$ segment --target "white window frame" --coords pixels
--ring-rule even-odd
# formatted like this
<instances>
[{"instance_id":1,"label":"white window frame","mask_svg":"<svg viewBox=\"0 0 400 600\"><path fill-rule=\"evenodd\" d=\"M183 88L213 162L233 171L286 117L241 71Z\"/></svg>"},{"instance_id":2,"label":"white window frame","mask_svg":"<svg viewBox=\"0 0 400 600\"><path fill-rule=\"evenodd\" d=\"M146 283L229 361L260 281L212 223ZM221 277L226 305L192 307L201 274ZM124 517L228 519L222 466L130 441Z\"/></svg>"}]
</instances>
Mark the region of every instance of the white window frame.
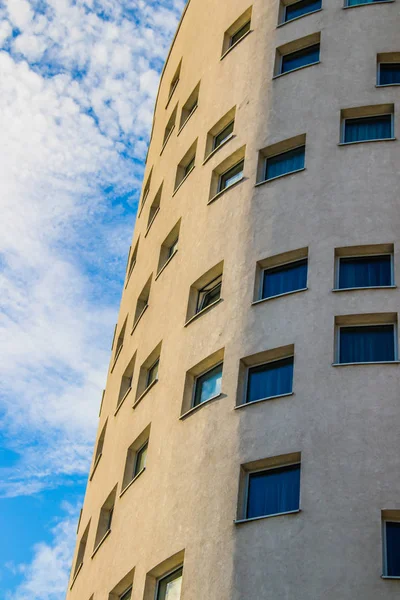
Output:
<instances>
[{"instance_id":1,"label":"white window frame","mask_svg":"<svg viewBox=\"0 0 400 600\"><path fill-rule=\"evenodd\" d=\"M386 289L395 287L394 278L395 271L394 270L394 252L387 252L369 253L369 252L365 254L350 255L346 255L336 256L335 263L334 291L346 291L357 290L380 289ZM357 259L358 258L365 258L383 256L387 256L388 254L391 258L391 284L388 286L370 286L364 287L342 288L339 287L340 273L340 262L342 259L351 258Z\"/></svg>"},{"instance_id":2,"label":"white window frame","mask_svg":"<svg viewBox=\"0 0 400 600\"><path fill-rule=\"evenodd\" d=\"M354 324L336 325L335 354L335 365L365 365L388 364L393 364L398 363L398 328L397 323L393 322L384 322L380 323L372 322L373 323ZM382 326L386 326L390 324L393 328L394 344L394 361L385 361L363 362L356 362L348 363L340 362L340 331L342 328L367 327Z\"/></svg>"},{"instance_id":3,"label":"white window frame","mask_svg":"<svg viewBox=\"0 0 400 600\"><path fill-rule=\"evenodd\" d=\"M342 118L341 131L341 145L349 145L361 143L365 143L379 141L386 141L394 139L394 111L389 113L384 113L376 114ZM371 118L378 117L389 116L391 117L391 138L375 138L364 140L358 140L350 142L345 142L345 137L346 121L351 120L353 121L359 119ZM379 2L385 2L389 0L376 0Z\"/></svg>"},{"instance_id":4,"label":"white window frame","mask_svg":"<svg viewBox=\"0 0 400 600\"><path fill-rule=\"evenodd\" d=\"M250 19L244 23L234 32L230 35L229 41L229 45L228 50L229 50L237 45L251 30L251 16ZM248 25L249 29L239 38L234 42L232 42L233 38L243 29Z\"/></svg>"},{"instance_id":5,"label":"white window frame","mask_svg":"<svg viewBox=\"0 0 400 600\"><path fill-rule=\"evenodd\" d=\"M288 354L290 355L280 357L265 361L258 362L255 364L250 365L246 367L245 383L244 394L244 405L254 404L260 402L272 399L284 397L293 395L294 381L294 354ZM287 393L264 397L251 402L247 402L249 379L249 374L251 369L270 364L284 360L290 359L291 357L293 360L293 376L292 391Z\"/></svg>"},{"instance_id":6,"label":"white window frame","mask_svg":"<svg viewBox=\"0 0 400 600\"><path fill-rule=\"evenodd\" d=\"M243 157L238 161L219 175L218 183L217 194L224 192L232 187L237 184L244 179L244 174L245 158ZM238 180L223 188L221 187L222 179L228 172L232 170L240 164L241 163L243 163L243 168L241 177Z\"/></svg>"},{"instance_id":7,"label":"white window frame","mask_svg":"<svg viewBox=\"0 0 400 600\"><path fill-rule=\"evenodd\" d=\"M295 173L303 171L305 169L306 159L306 143L300 144L264 157L264 179L259 183L269 182L286 176ZM267 161L277 156L285 154L299 148L304 148L304 167L290 171L274 177L267 178Z\"/></svg>"},{"instance_id":8,"label":"white window frame","mask_svg":"<svg viewBox=\"0 0 400 600\"><path fill-rule=\"evenodd\" d=\"M236 119L232 119L230 122L217 133L214 135L213 140L212 152L216 151L219 148L227 142L233 135L235 120ZM216 145L216 141L217 137L223 133L229 126L233 125L233 129L232 131L220 144Z\"/></svg>"},{"instance_id":9,"label":"white window frame","mask_svg":"<svg viewBox=\"0 0 400 600\"><path fill-rule=\"evenodd\" d=\"M295 461L293 462L285 463L272 466L246 471L245 484L245 488L243 510L243 520L249 521L278 516L288 514L292 514L300 512L301 502L301 461ZM278 513L269 514L265 515L261 515L257 517L247 517L248 509L249 488L250 480L250 475L257 473L270 471L284 468L287 467L294 466L297 465L300 467L300 475L299 498L299 508L292 511L286 511Z\"/></svg>"},{"instance_id":10,"label":"white window frame","mask_svg":"<svg viewBox=\"0 0 400 600\"><path fill-rule=\"evenodd\" d=\"M176 572L180 570L182 570L181 578L182 576L183 578L183 564L182 564L172 569L157 579L155 594L155 600L164 600L159 598L160 587L160 583L165 579L167 578Z\"/></svg>"},{"instance_id":11,"label":"white window frame","mask_svg":"<svg viewBox=\"0 0 400 600\"><path fill-rule=\"evenodd\" d=\"M382 518L382 542L383 546L382 547L383 573L382 577L389 579L400 579L400 575L396 576L388 575L387 560L387 544L386 527L386 523L400 523L400 514L399 517L391 517L393 518L385 517Z\"/></svg>"},{"instance_id":12,"label":"white window frame","mask_svg":"<svg viewBox=\"0 0 400 600\"><path fill-rule=\"evenodd\" d=\"M119 594L118 600L125 600L124 596L125 597L130 591L131 595L132 595L133 586L131 584L120 596Z\"/></svg>"},{"instance_id":13,"label":"white window frame","mask_svg":"<svg viewBox=\"0 0 400 600\"><path fill-rule=\"evenodd\" d=\"M400 83L382 84L380 81L380 69L381 65L396 64L396 65L400 64L400 60L398 61L386 61L382 60L384 61L379 61L377 64L377 86L380 87L384 87L399 86L400 84ZM374 0L377 2L381 1L383 2L392 1L394 0Z\"/></svg>"},{"instance_id":14,"label":"white window frame","mask_svg":"<svg viewBox=\"0 0 400 600\"><path fill-rule=\"evenodd\" d=\"M212 396L203 402L199 403L200 404L195 404L196 393L198 380L205 375L213 370L219 366L222 366L221 373L221 380L223 373L223 367L224 361L222 360L217 363L211 367L202 372L194 378L192 394L191 405L191 409L199 407L214 399L219 397L222 392L220 391L219 393ZM222 380L221 382L221 389L222 387Z\"/></svg>"},{"instance_id":15,"label":"white window frame","mask_svg":"<svg viewBox=\"0 0 400 600\"><path fill-rule=\"evenodd\" d=\"M279 70L277 76L285 75L302 69L316 64L320 63L321 49L321 44L320 39L319 41L292 51L285 54L280 54L279 65ZM302 51L308 49L306 48L311 48L318 45L319 47L319 58L318 60L287 71L283 72L282 67L283 69L283 59L291 54L295 54Z\"/></svg>"},{"instance_id":16,"label":"white window frame","mask_svg":"<svg viewBox=\"0 0 400 600\"><path fill-rule=\"evenodd\" d=\"M287 8L302 1L303 0L295 0L292 2L287 3L289 4L283 4L283 9L281 15L282 15L279 24L280 25L286 24L291 22L319 11L322 10L322 0L321 1L321 8L315 9L311 11L298 16L288 20L286 20L286 16Z\"/></svg>"},{"instance_id":17,"label":"white window frame","mask_svg":"<svg viewBox=\"0 0 400 600\"><path fill-rule=\"evenodd\" d=\"M259 291L258 298L260 301L267 300L280 297L307 290L308 286L294 290L293 290L272 296L263 297L263 290L264 284L265 272L275 269L306 260L307 262L307 285L308 283L308 256L304 256L306 257L299 258L263 268L261 270L261 275L259 285Z\"/></svg>"},{"instance_id":18,"label":"white window frame","mask_svg":"<svg viewBox=\"0 0 400 600\"><path fill-rule=\"evenodd\" d=\"M148 449L149 443L149 438L147 438L143 444L136 450L134 462L133 475L132 481L142 473L146 468L146 466L139 470L141 471L136 472L138 461L138 457L141 451L147 446ZM147 461L147 453L146 455L146 463Z\"/></svg>"}]
</instances>

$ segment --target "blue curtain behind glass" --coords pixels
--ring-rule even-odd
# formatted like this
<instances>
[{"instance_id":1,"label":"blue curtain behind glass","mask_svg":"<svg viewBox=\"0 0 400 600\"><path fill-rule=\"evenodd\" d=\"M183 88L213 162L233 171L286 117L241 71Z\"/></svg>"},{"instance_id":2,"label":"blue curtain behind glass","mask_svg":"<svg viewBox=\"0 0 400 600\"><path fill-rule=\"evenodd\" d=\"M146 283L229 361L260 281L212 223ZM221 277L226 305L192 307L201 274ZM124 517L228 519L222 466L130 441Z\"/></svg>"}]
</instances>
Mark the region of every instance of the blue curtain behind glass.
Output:
<instances>
[{"instance_id":1,"label":"blue curtain behind glass","mask_svg":"<svg viewBox=\"0 0 400 600\"><path fill-rule=\"evenodd\" d=\"M388 63L380 65L380 74L379 81L380 85L400 84L400 63Z\"/></svg>"},{"instance_id":2,"label":"blue curtain behind glass","mask_svg":"<svg viewBox=\"0 0 400 600\"><path fill-rule=\"evenodd\" d=\"M340 363L374 362L394 360L394 329L392 325L382 325L378 326L342 327L340 330Z\"/></svg>"},{"instance_id":3,"label":"blue curtain behind glass","mask_svg":"<svg viewBox=\"0 0 400 600\"><path fill-rule=\"evenodd\" d=\"M345 137L344 142L346 143L358 141L363 141L381 139L387 139L392 137L392 120L391 115L381 115L383 116L350 119L346 119L345 124Z\"/></svg>"},{"instance_id":4,"label":"blue curtain behind glass","mask_svg":"<svg viewBox=\"0 0 400 600\"><path fill-rule=\"evenodd\" d=\"M387 286L391 285L391 258L388 254L383 256L367 257L341 258L339 270L339 289L351 288Z\"/></svg>"},{"instance_id":5,"label":"blue curtain behind glass","mask_svg":"<svg viewBox=\"0 0 400 600\"><path fill-rule=\"evenodd\" d=\"M298 17L320 9L322 5L322 0L301 0L299 1L287 6L285 12L285 22L294 19Z\"/></svg>"},{"instance_id":6,"label":"blue curtain behind glass","mask_svg":"<svg viewBox=\"0 0 400 600\"><path fill-rule=\"evenodd\" d=\"M299 506L300 482L300 465L292 465L292 466L274 469L258 473L250 474L249 483L247 509L247 518L251 518L298 510Z\"/></svg>"},{"instance_id":7,"label":"blue curtain behind glass","mask_svg":"<svg viewBox=\"0 0 400 600\"><path fill-rule=\"evenodd\" d=\"M387 576L400 576L400 522L386 522L386 540L387 562Z\"/></svg>"},{"instance_id":8,"label":"blue curtain behind glass","mask_svg":"<svg viewBox=\"0 0 400 600\"><path fill-rule=\"evenodd\" d=\"M366 4L370 3L386 1L387 0L348 0L348 2L347 6L354 6L362 4Z\"/></svg>"},{"instance_id":9,"label":"blue curtain behind glass","mask_svg":"<svg viewBox=\"0 0 400 600\"><path fill-rule=\"evenodd\" d=\"M266 166L266 174L265 179L268 180L278 176L304 168L305 162L305 147L303 146L267 159Z\"/></svg>"},{"instance_id":10,"label":"blue curtain behind glass","mask_svg":"<svg viewBox=\"0 0 400 600\"><path fill-rule=\"evenodd\" d=\"M247 393L247 397L246 401L250 402L292 392L293 382L293 357L281 360L251 368L249 371Z\"/></svg>"},{"instance_id":11,"label":"blue curtain behind glass","mask_svg":"<svg viewBox=\"0 0 400 600\"><path fill-rule=\"evenodd\" d=\"M262 298L267 298L297 290L306 288L307 284L307 258L287 265L270 269L264 271L264 278L263 283Z\"/></svg>"},{"instance_id":12,"label":"blue curtain behind glass","mask_svg":"<svg viewBox=\"0 0 400 600\"><path fill-rule=\"evenodd\" d=\"M317 44L283 56L282 58L281 73L285 73L304 66L314 63L319 61L320 57L320 46L321 45Z\"/></svg>"}]
</instances>

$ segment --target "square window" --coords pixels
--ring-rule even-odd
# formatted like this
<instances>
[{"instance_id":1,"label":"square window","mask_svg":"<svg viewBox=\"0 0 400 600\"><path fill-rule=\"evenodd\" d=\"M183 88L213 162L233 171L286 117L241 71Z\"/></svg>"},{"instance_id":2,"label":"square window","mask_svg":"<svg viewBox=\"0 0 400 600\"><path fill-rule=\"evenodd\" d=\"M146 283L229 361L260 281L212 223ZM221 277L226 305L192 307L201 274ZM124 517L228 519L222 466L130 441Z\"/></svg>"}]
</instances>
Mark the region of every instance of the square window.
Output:
<instances>
[{"instance_id":1,"label":"square window","mask_svg":"<svg viewBox=\"0 0 400 600\"><path fill-rule=\"evenodd\" d=\"M136 454L134 470L133 477L135 477L145 469L146 463L147 454L148 446L148 439L143 446L138 450Z\"/></svg>"},{"instance_id":2,"label":"square window","mask_svg":"<svg viewBox=\"0 0 400 600\"><path fill-rule=\"evenodd\" d=\"M116 487L115 487L101 508L100 514L95 538L94 553L100 545L103 540L111 530L114 508L116 493Z\"/></svg>"},{"instance_id":3,"label":"square window","mask_svg":"<svg viewBox=\"0 0 400 600\"><path fill-rule=\"evenodd\" d=\"M282 359L248 368L246 403L252 402L292 393L293 389L293 367L294 361L292 357Z\"/></svg>"},{"instance_id":4,"label":"square window","mask_svg":"<svg viewBox=\"0 0 400 600\"><path fill-rule=\"evenodd\" d=\"M392 255L388 254L383 255L369 256L359 256L339 257L338 272L338 289L366 288L371 287L385 287L393 285L392 268Z\"/></svg>"},{"instance_id":5,"label":"square window","mask_svg":"<svg viewBox=\"0 0 400 600\"><path fill-rule=\"evenodd\" d=\"M225 128L214 137L213 148L213 150L217 149L220 146L232 136L234 128L234 121L230 122Z\"/></svg>"},{"instance_id":6,"label":"square window","mask_svg":"<svg viewBox=\"0 0 400 600\"><path fill-rule=\"evenodd\" d=\"M339 327L338 332L339 339L338 343L339 363L343 364L360 363L387 362L394 362L396 353L395 340L395 324L381 324L379 325L365 325L343 326Z\"/></svg>"},{"instance_id":7,"label":"square window","mask_svg":"<svg viewBox=\"0 0 400 600\"><path fill-rule=\"evenodd\" d=\"M384 575L388 577L400 577L400 521L389 520L385 520L383 524L384 528Z\"/></svg>"},{"instance_id":8,"label":"square window","mask_svg":"<svg viewBox=\"0 0 400 600\"><path fill-rule=\"evenodd\" d=\"M237 31L231 36L230 43L230 47L231 47L239 41L246 33L250 31L251 22L249 21L246 23Z\"/></svg>"},{"instance_id":9,"label":"square window","mask_svg":"<svg viewBox=\"0 0 400 600\"><path fill-rule=\"evenodd\" d=\"M177 167L173 196L177 192L181 185L186 179L193 170L195 166L196 153L197 149L197 139L196 139L179 163Z\"/></svg>"},{"instance_id":10,"label":"square window","mask_svg":"<svg viewBox=\"0 0 400 600\"><path fill-rule=\"evenodd\" d=\"M246 518L248 519L266 516L270 516L299 510L300 496L300 464L293 464L256 472L249 473L248 480L246 512Z\"/></svg>"},{"instance_id":11,"label":"square window","mask_svg":"<svg viewBox=\"0 0 400 600\"><path fill-rule=\"evenodd\" d=\"M306 258L301 260L281 265L264 270L262 281L262 294L261 298L264 299L286 294L294 291L306 289L307 286L308 261Z\"/></svg>"},{"instance_id":12,"label":"square window","mask_svg":"<svg viewBox=\"0 0 400 600\"><path fill-rule=\"evenodd\" d=\"M168 263L178 250L181 220L179 220L170 232L163 242L160 248L159 260L157 269L157 273L156 280L160 274Z\"/></svg>"},{"instance_id":13,"label":"square window","mask_svg":"<svg viewBox=\"0 0 400 600\"><path fill-rule=\"evenodd\" d=\"M265 168L265 181L270 180L283 175L301 170L305 168L305 146L301 146L278 155L269 157L266 159Z\"/></svg>"},{"instance_id":14,"label":"square window","mask_svg":"<svg viewBox=\"0 0 400 600\"><path fill-rule=\"evenodd\" d=\"M280 74L282 74L310 65L317 63L320 59L320 43L314 45L299 49L299 50L283 55L281 59L281 65Z\"/></svg>"},{"instance_id":15,"label":"square window","mask_svg":"<svg viewBox=\"0 0 400 600\"><path fill-rule=\"evenodd\" d=\"M181 596L181 592L183 571L183 567L179 568L168 575L158 580L157 587L156 600L180 600Z\"/></svg>"},{"instance_id":16,"label":"square window","mask_svg":"<svg viewBox=\"0 0 400 600\"><path fill-rule=\"evenodd\" d=\"M178 237L171 245L168 249L168 258L170 258L174 255L178 248Z\"/></svg>"},{"instance_id":17,"label":"square window","mask_svg":"<svg viewBox=\"0 0 400 600\"><path fill-rule=\"evenodd\" d=\"M343 143L352 143L357 142L390 139L393 137L393 114L385 114L366 117L350 118L344 119L343 130Z\"/></svg>"},{"instance_id":18,"label":"square window","mask_svg":"<svg viewBox=\"0 0 400 600\"><path fill-rule=\"evenodd\" d=\"M220 176L219 187L218 191L220 192L230 187L239 181L243 178L244 160L241 160L239 163L232 167L227 171Z\"/></svg>"},{"instance_id":19,"label":"square window","mask_svg":"<svg viewBox=\"0 0 400 600\"><path fill-rule=\"evenodd\" d=\"M252 8L251 6L225 31L223 41L222 54L221 59L228 53L230 49L237 45L239 41L243 39L247 34L250 30L251 26Z\"/></svg>"},{"instance_id":20,"label":"square window","mask_svg":"<svg viewBox=\"0 0 400 600\"><path fill-rule=\"evenodd\" d=\"M395 85L400 84L400 63L380 63L379 66L378 85Z\"/></svg>"},{"instance_id":21,"label":"square window","mask_svg":"<svg viewBox=\"0 0 400 600\"><path fill-rule=\"evenodd\" d=\"M321 9L322 5L322 0L299 0L299 1L283 6L283 23L287 22L300 17L316 11Z\"/></svg>"},{"instance_id":22,"label":"square window","mask_svg":"<svg viewBox=\"0 0 400 600\"><path fill-rule=\"evenodd\" d=\"M197 406L219 395L221 392L222 372L223 364L220 363L208 371L197 377L195 381L194 392L193 406Z\"/></svg>"},{"instance_id":23,"label":"square window","mask_svg":"<svg viewBox=\"0 0 400 600\"><path fill-rule=\"evenodd\" d=\"M221 296L222 278L222 274L198 291L198 300L196 313L197 313L207 308L219 300Z\"/></svg>"}]
</instances>

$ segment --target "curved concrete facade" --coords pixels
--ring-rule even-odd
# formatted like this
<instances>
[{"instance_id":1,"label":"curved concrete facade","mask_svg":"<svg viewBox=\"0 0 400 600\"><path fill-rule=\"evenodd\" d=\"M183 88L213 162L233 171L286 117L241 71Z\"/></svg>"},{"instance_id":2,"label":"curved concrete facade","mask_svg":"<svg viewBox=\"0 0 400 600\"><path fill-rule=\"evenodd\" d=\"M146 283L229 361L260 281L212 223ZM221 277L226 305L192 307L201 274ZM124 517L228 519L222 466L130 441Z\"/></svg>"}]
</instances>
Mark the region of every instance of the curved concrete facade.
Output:
<instances>
[{"instance_id":1,"label":"curved concrete facade","mask_svg":"<svg viewBox=\"0 0 400 600\"><path fill-rule=\"evenodd\" d=\"M106 390L102 402L95 455L77 535L77 543L67 600L115 600L132 585L132 600L154 600L157 580L183 564L181 600L390 600L400 595L400 581L384 578L382 516L400 517L399 395L397 353L390 363L335 366L335 326L374 323L393 324L396 339L400 291L393 285L400 280L399 142L395 140L341 145L341 119L393 112L394 130L390 138L400 137L400 86L377 86L377 55L400 52L400 15L397 1L371 4L344 9L340 0L322 0L322 9L277 27L282 9L277 0L190 0L162 75L146 169L142 198L130 254ZM246 521L244 509L245 473L251 470L301 461L300 512ZM390 287L333 292L338 256L393 252L394 274ZM243 405L246 373L250 365L294 354L293 395ZM258 279L263 268L308 256L307 289L258 303ZM263 158L305 143L305 170L263 183ZM278 47L284 54L304 46L303 37L308 45L320 43L320 62L279 77ZM192 410L192 389L198 375L223 361L220 395ZM197 291L222 273L221 299L194 318ZM218 195L219 175L244 157L243 179ZM210 139L235 116L233 135L209 157ZM135 457L148 439L146 467L132 482ZM247 22L251 9L251 29L221 58L237 28ZM195 150L194 169L183 179ZM104 524L113 505L111 528ZM159 357L158 375L149 371ZM179 232L178 250L171 249Z\"/></svg>"}]
</instances>

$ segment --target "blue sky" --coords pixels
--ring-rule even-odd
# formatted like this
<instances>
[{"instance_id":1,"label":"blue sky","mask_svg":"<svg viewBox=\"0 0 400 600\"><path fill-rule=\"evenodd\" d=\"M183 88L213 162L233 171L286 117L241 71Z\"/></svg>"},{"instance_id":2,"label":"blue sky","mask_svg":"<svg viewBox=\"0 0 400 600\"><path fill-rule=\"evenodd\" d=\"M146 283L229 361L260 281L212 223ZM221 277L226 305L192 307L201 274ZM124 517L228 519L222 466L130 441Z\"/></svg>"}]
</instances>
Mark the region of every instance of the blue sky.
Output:
<instances>
[{"instance_id":1,"label":"blue sky","mask_svg":"<svg viewBox=\"0 0 400 600\"><path fill-rule=\"evenodd\" d=\"M0 597L9 600L63 600L75 541L77 517L83 498L97 424L97 415L108 364L111 340L121 294L126 260L134 222L159 75L185 0L0 0L0 194L1 202L0 237L0 372L0 531Z\"/></svg>"}]
</instances>

